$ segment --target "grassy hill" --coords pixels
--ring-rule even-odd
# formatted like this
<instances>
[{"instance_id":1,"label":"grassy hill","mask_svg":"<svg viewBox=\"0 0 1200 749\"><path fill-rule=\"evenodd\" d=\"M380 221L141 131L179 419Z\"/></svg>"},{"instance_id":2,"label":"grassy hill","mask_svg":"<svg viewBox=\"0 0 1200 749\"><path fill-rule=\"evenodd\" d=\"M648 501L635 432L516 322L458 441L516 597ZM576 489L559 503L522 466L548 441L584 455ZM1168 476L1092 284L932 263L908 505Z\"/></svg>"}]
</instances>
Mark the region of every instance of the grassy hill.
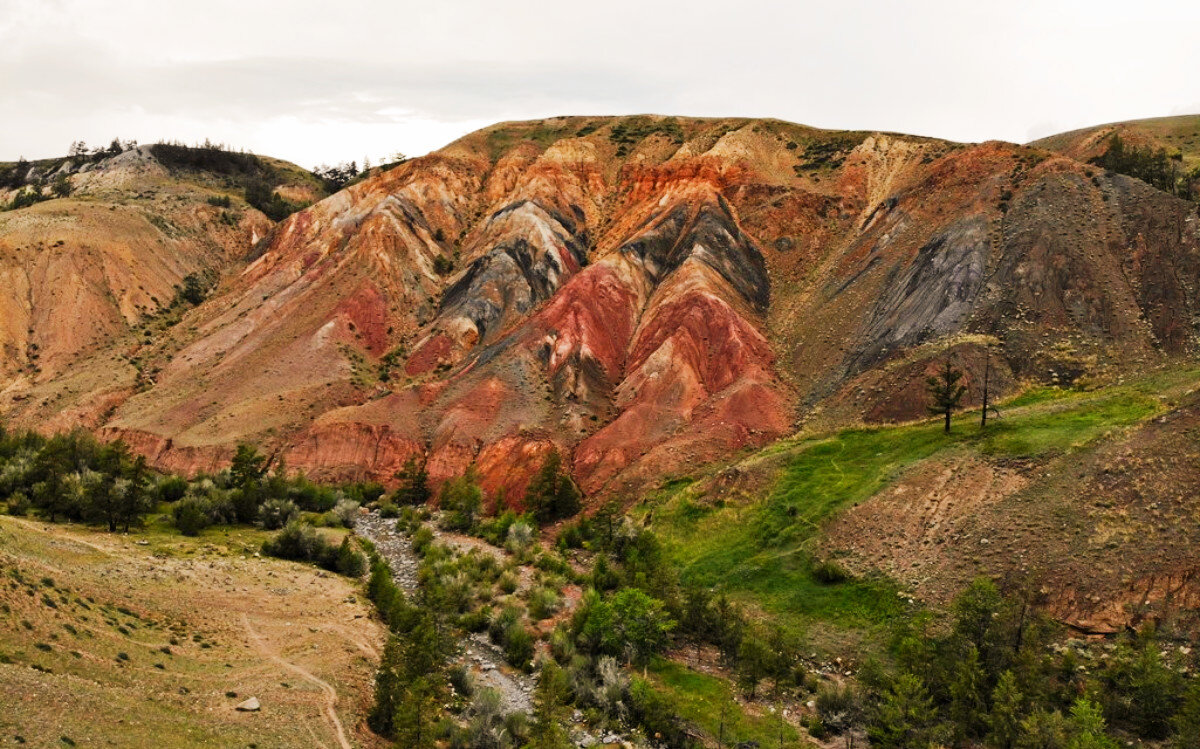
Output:
<instances>
[{"instance_id":1,"label":"grassy hill","mask_svg":"<svg viewBox=\"0 0 1200 749\"><path fill-rule=\"evenodd\" d=\"M1181 155L1185 167L1190 170L1200 166L1200 114L1145 119L1105 124L1057 134L1033 141L1028 145L1062 153L1078 160L1087 161L1103 153L1106 142L1114 133L1133 145L1155 149L1162 148L1169 153L1177 153Z\"/></svg>"},{"instance_id":2,"label":"grassy hill","mask_svg":"<svg viewBox=\"0 0 1200 749\"><path fill-rule=\"evenodd\" d=\"M1091 564L1120 569L1102 595L1121 596L1119 582L1161 574L1178 561L1168 548L1150 541L1154 533L1196 510L1193 499L1178 503L1146 531L1089 543L1119 516L1131 521L1131 509L1116 501L1098 509L1088 480L1112 474L1108 453L1134 450L1161 420L1189 412L1200 371L1175 368L1141 380L1092 391L1035 388L999 406L1003 415L980 430L977 411L960 414L950 435L936 421L801 435L775 444L714 471L669 481L642 506L643 518L664 540L685 578L723 590L790 627L813 634L836 649L851 651L858 637L845 638L846 631L868 635L907 610L912 596L940 604L976 575L1003 577L1025 572L1042 583L1067 583ZM1138 503L1144 509L1155 502L1148 485ZM1163 601L1147 601L1161 616ZM989 475L982 490L976 475Z\"/></svg>"},{"instance_id":3,"label":"grassy hill","mask_svg":"<svg viewBox=\"0 0 1200 749\"><path fill-rule=\"evenodd\" d=\"M255 746L266 747L339 745L336 716L343 734L357 746L377 745L362 725L381 638L379 627L356 597L351 582L307 566L257 557L264 533L246 528L214 530L189 540L153 521L148 529L130 537L9 517L0 517L0 676L6 708L0 712L0 742L45 746ZM238 712L234 706L253 695L262 702L261 712Z\"/></svg>"}]
</instances>

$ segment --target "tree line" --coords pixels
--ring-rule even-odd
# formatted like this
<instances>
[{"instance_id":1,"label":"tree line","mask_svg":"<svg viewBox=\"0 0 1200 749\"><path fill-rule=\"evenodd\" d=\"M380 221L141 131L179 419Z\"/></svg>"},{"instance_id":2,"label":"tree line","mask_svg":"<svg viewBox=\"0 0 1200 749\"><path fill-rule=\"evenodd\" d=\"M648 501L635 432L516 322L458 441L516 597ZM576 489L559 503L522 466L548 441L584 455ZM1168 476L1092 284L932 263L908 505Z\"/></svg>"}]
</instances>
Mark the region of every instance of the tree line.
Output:
<instances>
[{"instance_id":1,"label":"tree line","mask_svg":"<svg viewBox=\"0 0 1200 749\"><path fill-rule=\"evenodd\" d=\"M1161 190L1189 201L1200 202L1200 166L1189 171L1183 166L1182 152L1168 153L1165 148L1141 147L1127 143L1115 132L1109 139L1105 152L1090 162L1102 168L1139 179Z\"/></svg>"},{"instance_id":2,"label":"tree line","mask_svg":"<svg viewBox=\"0 0 1200 749\"><path fill-rule=\"evenodd\" d=\"M121 440L103 444L81 429L48 437L30 431L9 431L0 426L0 494L10 515L24 516L32 512L51 522L67 521L97 524L112 532L137 530L152 513L159 513L185 536L196 536L213 525L254 525L281 533L267 542L264 551L274 556L312 562L331 570L357 577L363 563L348 545L331 546L313 530L316 526L352 527L361 504L374 501L384 494L383 486L367 482L330 486L313 483L301 474L290 475L281 459L272 463L251 444L240 444L228 468L212 474L199 474L191 478L155 472Z\"/></svg>"}]
</instances>

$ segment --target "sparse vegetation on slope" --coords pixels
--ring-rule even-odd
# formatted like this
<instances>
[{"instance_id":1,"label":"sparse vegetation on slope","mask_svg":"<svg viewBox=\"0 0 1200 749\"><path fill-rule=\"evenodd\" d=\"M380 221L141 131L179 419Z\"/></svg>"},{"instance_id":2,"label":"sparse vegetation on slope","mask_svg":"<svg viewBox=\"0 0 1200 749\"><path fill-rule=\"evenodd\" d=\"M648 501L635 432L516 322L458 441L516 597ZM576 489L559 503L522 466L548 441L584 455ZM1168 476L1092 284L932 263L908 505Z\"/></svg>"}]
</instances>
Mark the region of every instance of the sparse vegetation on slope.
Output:
<instances>
[{"instance_id":1,"label":"sparse vegetation on slope","mask_svg":"<svg viewBox=\"0 0 1200 749\"><path fill-rule=\"evenodd\" d=\"M316 740L329 744L335 735L330 710L353 733L356 744L370 746L370 736L361 725L380 633L345 578L325 575L316 569L253 556L266 534L249 528L225 529L192 541L157 523L134 536L113 535L82 528L0 516L0 690L5 708L0 713L0 743L58 747L64 735L80 746L212 746L309 747ZM255 714L237 712L234 706L255 696L263 707ZM291 668L299 668L332 687L331 696Z\"/></svg>"},{"instance_id":2,"label":"sparse vegetation on slope","mask_svg":"<svg viewBox=\"0 0 1200 749\"><path fill-rule=\"evenodd\" d=\"M189 146L173 143L159 143L151 146L151 152L157 160L169 169L203 172L224 177L227 185L242 189L247 203L261 211L274 221L279 221L308 205L287 200L274 189L295 175L286 174L274 164L253 154L228 150L223 145L207 143L201 146ZM323 178L313 180L316 184L324 185Z\"/></svg>"},{"instance_id":3,"label":"sparse vegetation on slope","mask_svg":"<svg viewBox=\"0 0 1200 749\"><path fill-rule=\"evenodd\" d=\"M1061 394L1051 390L1002 406L1004 417L990 422L985 432L971 426L946 435L940 423L846 430L827 437L808 437L771 446L757 458L779 464L778 476L763 496L707 501L690 490L691 484L674 490L653 507L653 527L662 535L672 558L682 566L684 578L727 591L743 600L752 600L773 616L785 616L791 621L819 620L850 628L868 627L894 618L904 610L892 584L882 579L852 579L830 584L822 581L813 545L824 523L841 510L868 498L910 466L945 451L973 451L993 459L1025 459L1068 450L1157 413L1161 407L1153 396L1131 387L1092 393Z\"/></svg>"}]
</instances>

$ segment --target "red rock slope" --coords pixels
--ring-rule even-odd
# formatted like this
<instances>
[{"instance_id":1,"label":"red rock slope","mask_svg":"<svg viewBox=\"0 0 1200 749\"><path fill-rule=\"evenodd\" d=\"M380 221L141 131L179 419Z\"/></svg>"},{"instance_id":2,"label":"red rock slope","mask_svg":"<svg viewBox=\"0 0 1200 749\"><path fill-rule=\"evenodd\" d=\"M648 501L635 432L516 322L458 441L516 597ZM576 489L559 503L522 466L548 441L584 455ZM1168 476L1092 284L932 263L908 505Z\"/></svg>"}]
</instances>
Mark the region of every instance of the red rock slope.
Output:
<instances>
[{"instance_id":1,"label":"red rock slope","mask_svg":"<svg viewBox=\"0 0 1200 749\"><path fill-rule=\"evenodd\" d=\"M948 352L973 371L983 343L993 343L1000 390L1022 379L1101 378L1193 351L1200 245L1194 207L1133 181L1042 150L999 143L966 146L897 135L819 131L776 121L639 118L559 118L491 127L332 196L280 225L262 255L175 330L154 385L117 406L102 433L124 437L163 466L185 470L217 467L240 439L258 441L314 475L387 479L410 455L427 453L434 477L446 478L476 461L491 492L519 498L529 474L553 446L563 450L588 493L616 493L789 433L797 422L897 419L923 415L919 388L927 369Z\"/></svg>"}]
</instances>

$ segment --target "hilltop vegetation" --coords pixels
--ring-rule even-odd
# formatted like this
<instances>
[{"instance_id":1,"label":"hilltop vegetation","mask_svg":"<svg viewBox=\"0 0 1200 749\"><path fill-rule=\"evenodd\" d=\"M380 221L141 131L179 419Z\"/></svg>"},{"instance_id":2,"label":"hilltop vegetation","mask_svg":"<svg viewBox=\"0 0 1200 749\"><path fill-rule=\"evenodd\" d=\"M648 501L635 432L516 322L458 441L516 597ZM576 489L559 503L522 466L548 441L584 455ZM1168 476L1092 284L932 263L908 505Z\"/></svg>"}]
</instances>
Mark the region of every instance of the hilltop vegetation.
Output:
<instances>
[{"instance_id":1,"label":"hilltop vegetation","mask_svg":"<svg viewBox=\"0 0 1200 749\"><path fill-rule=\"evenodd\" d=\"M1200 165L1189 171L1183 165L1183 154L1177 151L1169 154L1165 148L1140 147L1126 144L1118 133L1110 137L1109 143L1103 154L1091 161L1106 169L1140 179L1161 190L1191 201L1200 202Z\"/></svg>"}]
</instances>

